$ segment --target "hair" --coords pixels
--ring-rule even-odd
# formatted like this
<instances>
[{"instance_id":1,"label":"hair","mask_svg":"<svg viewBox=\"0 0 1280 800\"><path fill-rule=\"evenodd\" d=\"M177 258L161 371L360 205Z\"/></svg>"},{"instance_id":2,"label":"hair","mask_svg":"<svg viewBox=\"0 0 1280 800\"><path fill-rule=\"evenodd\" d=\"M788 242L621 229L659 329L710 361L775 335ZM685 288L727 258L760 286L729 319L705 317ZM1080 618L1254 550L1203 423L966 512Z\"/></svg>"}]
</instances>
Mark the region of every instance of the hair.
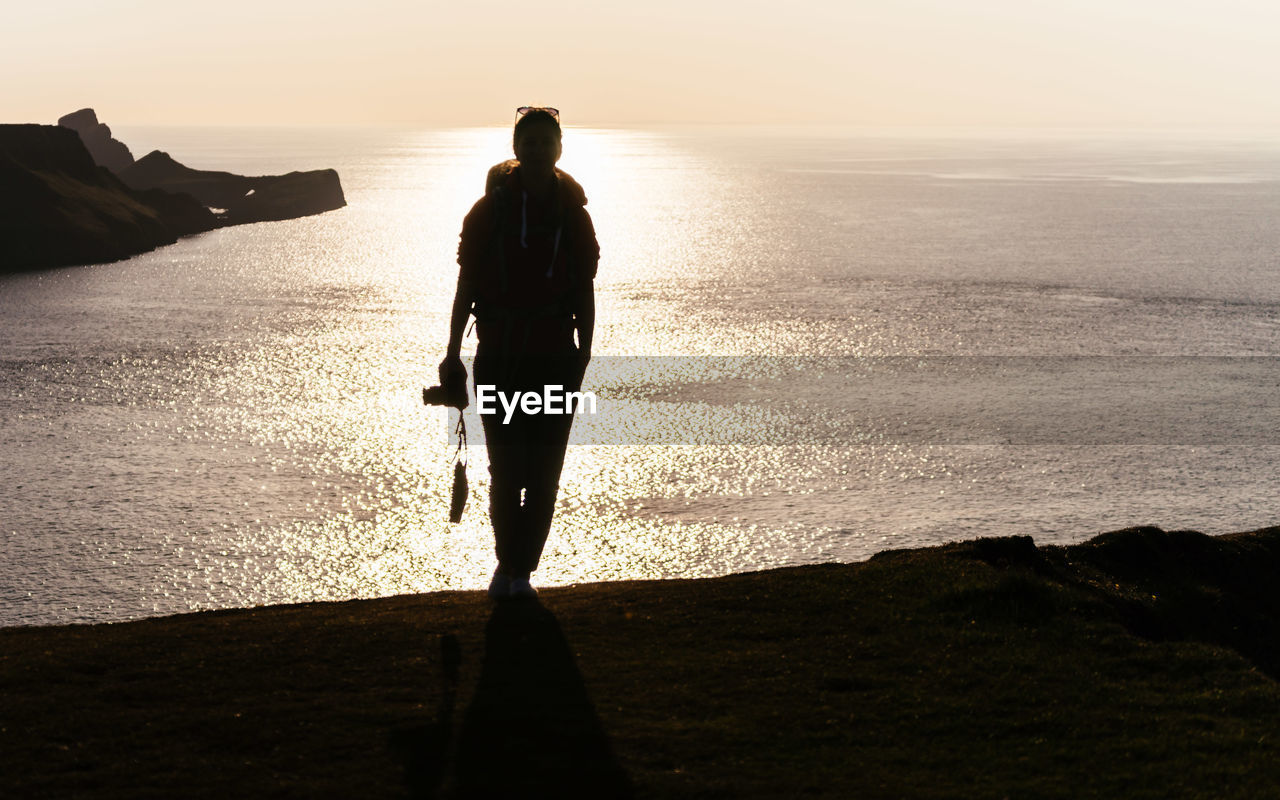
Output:
<instances>
[{"instance_id":1,"label":"hair","mask_svg":"<svg viewBox=\"0 0 1280 800\"><path fill-rule=\"evenodd\" d=\"M515 124L513 134L513 147L517 145L521 137L529 128L541 124L549 124L554 127L557 139L562 138L562 130L557 117L548 111L541 108L534 108L518 118Z\"/></svg>"}]
</instances>

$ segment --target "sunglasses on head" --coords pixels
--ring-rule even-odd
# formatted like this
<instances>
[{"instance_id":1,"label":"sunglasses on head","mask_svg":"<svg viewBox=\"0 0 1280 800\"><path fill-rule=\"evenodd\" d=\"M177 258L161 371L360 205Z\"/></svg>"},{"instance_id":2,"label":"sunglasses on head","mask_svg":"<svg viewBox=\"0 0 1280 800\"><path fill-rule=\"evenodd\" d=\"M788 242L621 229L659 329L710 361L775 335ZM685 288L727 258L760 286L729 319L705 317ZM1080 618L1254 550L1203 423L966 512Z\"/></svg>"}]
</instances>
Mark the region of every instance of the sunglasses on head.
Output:
<instances>
[{"instance_id":1,"label":"sunglasses on head","mask_svg":"<svg viewBox=\"0 0 1280 800\"><path fill-rule=\"evenodd\" d=\"M517 117L522 117L533 111L539 111L548 113L557 121L559 121L559 110L551 107L527 106L523 106L516 110Z\"/></svg>"}]
</instances>

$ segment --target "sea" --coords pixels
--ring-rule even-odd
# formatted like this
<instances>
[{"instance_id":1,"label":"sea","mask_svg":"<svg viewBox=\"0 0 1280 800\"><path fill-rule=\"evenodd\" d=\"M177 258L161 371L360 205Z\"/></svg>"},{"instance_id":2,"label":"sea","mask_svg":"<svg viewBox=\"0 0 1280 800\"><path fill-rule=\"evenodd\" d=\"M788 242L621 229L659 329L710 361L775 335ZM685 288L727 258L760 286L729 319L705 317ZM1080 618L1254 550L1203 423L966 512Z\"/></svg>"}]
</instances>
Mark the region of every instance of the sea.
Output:
<instances>
[{"instance_id":1,"label":"sea","mask_svg":"<svg viewBox=\"0 0 1280 800\"><path fill-rule=\"evenodd\" d=\"M1223 534L1280 524L1280 137L1181 132L798 128L569 128L560 165L585 187L601 246L594 359L583 388L599 394L600 411L579 415L563 473L555 523L534 585L702 577L809 563L863 561L878 552L988 536L1029 535L1040 545L1068 544L1136 524ZM460 455L448 411L421 403L444 351L460 221L483 190L487 168L510 155L509 129L201 128L117 127L114 133L138 155L160 148L191 167L255 175L334 167L349 205L318 216L220 229L120 262L0 277L0 626L110 622L200 610L483 588L494 566L485 453L473 418ZM466 458L471 496L460 524L447 522L455 457Z\"/></svg>"}]
</instances>

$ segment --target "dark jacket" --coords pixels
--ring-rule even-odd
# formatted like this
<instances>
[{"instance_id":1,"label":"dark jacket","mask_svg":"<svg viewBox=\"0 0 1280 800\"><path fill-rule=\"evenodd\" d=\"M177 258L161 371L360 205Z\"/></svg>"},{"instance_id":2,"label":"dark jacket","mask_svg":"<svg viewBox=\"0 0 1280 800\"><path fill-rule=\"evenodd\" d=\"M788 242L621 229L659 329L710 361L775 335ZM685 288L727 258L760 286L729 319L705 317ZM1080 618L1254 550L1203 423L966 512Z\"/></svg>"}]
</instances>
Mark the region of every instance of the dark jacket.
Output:
<instances>
[{"instance_id":1,"label":"dark jacket","mask_svg":"<svg viewBox=\"0 0 1280 800\"><path fill-rule=\"evenodd\" d=\"M488 190L464 219L458 254L460 281L476 299L478 354L561 354L573 349L572 295L591 289L599 258L599 248L582 187L566 173L557 170L557 188L553 202L540 204L526 198L516 162L506 162L491 170Z\"/></svg>"}]
</instances>

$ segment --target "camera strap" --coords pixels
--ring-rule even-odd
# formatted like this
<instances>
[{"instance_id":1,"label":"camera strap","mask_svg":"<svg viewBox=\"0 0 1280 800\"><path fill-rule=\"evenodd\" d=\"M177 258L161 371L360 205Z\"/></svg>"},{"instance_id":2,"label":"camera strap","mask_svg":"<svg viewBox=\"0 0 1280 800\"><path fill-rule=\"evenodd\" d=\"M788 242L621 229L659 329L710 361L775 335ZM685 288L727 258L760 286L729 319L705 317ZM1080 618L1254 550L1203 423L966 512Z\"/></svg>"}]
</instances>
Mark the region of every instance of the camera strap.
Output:
<instances>
[{"instance_id":1,"label":"camera strap","mask_svg":"<svg viewBox=\"0 0 1280 800\"><path fill-rule=\"evenodd\" d=\"M455 524L460 522L465 508L469 492L466 475L466 441L465 424L463 420L461 409L457 429L457 434L459 438L458 448L455 455L453 482L450 501L449 521Z\"/></svg>"},{"instance_id":2,"label":"camera strap","mask_svg":"<svg viewBox=\"0 0 1280 800\"><path fill-rule=\"evenodd\" d=\"M458 442L457 448L455 451L455 460L459 460L464 466L467 462L467 453L466 449L467 445L465 421L463 412L459 409L459 417L455 432Z\"/></svg>"}]
</instances>

